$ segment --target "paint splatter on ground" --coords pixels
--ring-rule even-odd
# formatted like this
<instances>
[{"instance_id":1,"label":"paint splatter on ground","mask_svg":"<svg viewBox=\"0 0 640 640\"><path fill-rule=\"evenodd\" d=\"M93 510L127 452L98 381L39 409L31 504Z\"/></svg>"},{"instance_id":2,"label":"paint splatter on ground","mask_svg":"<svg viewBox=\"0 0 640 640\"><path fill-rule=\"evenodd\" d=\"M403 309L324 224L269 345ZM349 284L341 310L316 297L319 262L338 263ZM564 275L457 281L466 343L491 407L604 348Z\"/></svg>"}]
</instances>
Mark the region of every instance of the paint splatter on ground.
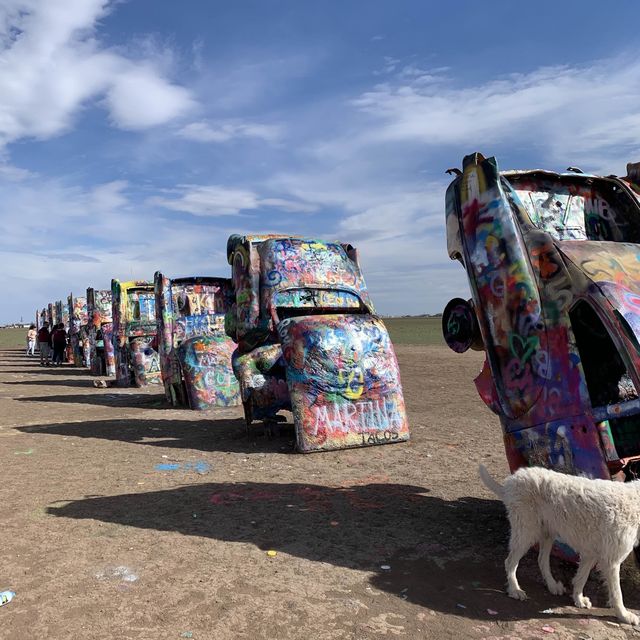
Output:
<instances>
[{"instance_id":1,"label":"paint splatter on ground","mask_svg":"<svg viewBox=\"0 0 640 640\"><path fill-rule=\"evenodd\" d=\"M126 566L119 566L115 567L109 567L99 571L95 575L96 578L100 580L115 580L129 583L137 581L139 577L138 575Z\"/></svg>"},{"instance_id":2,"label":"paint splatter on ground","mask_svg":"<svg viewBox=\"0 0 640 640\"><path fill-rule=\"evenodd\" d=\"M155 465L155 471L176 471L195 472L199 474L205 474L210 471L211 467L206 461L195 461L197 462L174 463L160 463Z\"/></svg>"}]
</instances>

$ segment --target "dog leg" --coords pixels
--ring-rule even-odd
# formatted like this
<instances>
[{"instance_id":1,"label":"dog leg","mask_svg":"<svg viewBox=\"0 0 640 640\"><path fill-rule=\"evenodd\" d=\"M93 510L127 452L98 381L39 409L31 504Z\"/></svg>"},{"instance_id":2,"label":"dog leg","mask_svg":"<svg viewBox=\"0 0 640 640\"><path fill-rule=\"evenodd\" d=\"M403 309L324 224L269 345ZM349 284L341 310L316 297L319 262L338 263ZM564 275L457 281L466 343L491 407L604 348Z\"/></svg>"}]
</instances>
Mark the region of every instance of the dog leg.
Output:
<instances>
[{"instance_id":1,"label":"dog leg","mask_svg":"<svg viewBox=\"0 0 640 640\"><path fill-rule=\"evenodd\" d=\"M581 556L579 567L573 579L573 599L576 607L590 609L592 604L589 598L583 595L583 590L591 570L595 564L595 559L591 557Z\"/></svg>"},{"instance_id":2,"label":"dog leg","mask_svg":"<svg viewBox=\"0 0 640 640\"><path fill-rule=\"evenodd\" d=\"M562 582L555 580L551 572L550 563L550 554L553 544L553 539L546 531L539 544L538 563L540 570L549 591L555 595L561 595L565 593L565 588Z\"/></svg>"},{"instance_id":3,"label":"dog leg","mask_svg":"<svg viewBox=\"0 0 640 640\"><path fill-rule=\"evenodd\" d=\"M532 545L530 541L521 539L517 536L513 537L513 529L510 541L510 550L505 563L505 568L507 575L507 594L512 598L520 600L525 600L527 596L525 591L521 589L517 580L516 574L518 566L520 560L526 553Z\"/></svg>"},{"instance_id":4,"label":"dog leg","mask_svg":"<svg viewBox=\"0 0 640 640\"><path fill-rule=\"evenodd\" d=\"M624 622L633 625L638 625L640 622L640 618L626 609L624 605L620 584L620 561L605 568L604 572L609 591L611 605L612 605L618 618Z\"/></svg>"}]
</instances>

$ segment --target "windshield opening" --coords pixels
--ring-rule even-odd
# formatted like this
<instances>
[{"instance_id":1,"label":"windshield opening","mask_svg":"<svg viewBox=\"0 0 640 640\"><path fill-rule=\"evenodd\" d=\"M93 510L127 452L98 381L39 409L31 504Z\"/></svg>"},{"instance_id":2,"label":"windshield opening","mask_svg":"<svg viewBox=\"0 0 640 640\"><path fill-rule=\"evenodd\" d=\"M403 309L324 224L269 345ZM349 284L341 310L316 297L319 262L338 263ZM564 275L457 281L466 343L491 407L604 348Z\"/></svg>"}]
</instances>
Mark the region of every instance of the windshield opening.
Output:
<instances>
[{"instance_id":1,"label":"windshield opening","mask_svg":"<svg viewBox=\"0 0 640 640\"><path fill-rule=\"evenodd\" d=\"M621 186L610 180L589 178L575 179L569 177L525 176L509 176L508 180L518 196L532 224L538 228L548 233L556 240L583 240L640 243L640 218L637 203Z\"/></svg>"},{"instance_id":2,"label":"windshield opening","mask_svg":"<svg viewBox=\"0 0 640 640\"><path fill-rule=\"evenodd\" d=\"M131 290L127 292L128 300L128 308L130 316L130 321L147 323L155 322L155 298L154 293L143 291Z\"/></svg>"}]
</instances>

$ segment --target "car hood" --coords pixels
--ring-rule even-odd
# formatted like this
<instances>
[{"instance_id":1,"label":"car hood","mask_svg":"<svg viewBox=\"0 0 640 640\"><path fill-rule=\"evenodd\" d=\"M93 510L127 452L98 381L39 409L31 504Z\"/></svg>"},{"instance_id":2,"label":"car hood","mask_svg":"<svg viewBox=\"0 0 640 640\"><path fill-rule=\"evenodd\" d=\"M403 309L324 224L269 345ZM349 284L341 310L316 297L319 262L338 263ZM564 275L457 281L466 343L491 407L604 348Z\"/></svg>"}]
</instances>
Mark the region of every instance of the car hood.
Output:
<instances>
[{"instance_id":1,"label":"car hood","mask_svg":"<svg viewBox=\"0 0 640 640\"><path fill-rule=\"evenodd\" d=\"M635 335L640 341L640 245L636 244L599 241L563 241L557 243L559 249L564 256L592 282L596 285L609 302L625 319Z\"/></svg>"}]
</instances>

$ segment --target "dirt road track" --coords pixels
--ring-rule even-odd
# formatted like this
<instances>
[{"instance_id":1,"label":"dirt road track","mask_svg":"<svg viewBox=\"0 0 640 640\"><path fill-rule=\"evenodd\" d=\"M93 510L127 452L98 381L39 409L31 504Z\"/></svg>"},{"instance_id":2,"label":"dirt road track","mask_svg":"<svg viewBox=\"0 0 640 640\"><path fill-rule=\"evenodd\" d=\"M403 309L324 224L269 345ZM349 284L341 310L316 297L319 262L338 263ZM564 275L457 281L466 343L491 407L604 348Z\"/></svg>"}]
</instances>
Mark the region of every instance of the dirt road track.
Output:
<instances>
[{"instance_id":1,"label":"dirt road track","mask_svg":"<svg viewBox=\"0 0 640 640\"><path fill-rule=\"evenodd\" d=\"M159 388L122 390L93 388L85 370L42 368L18 351L0 351L0 511L2 526L0 587L17 591L15 600L0 610L0 636L3 640L60 639L177 639L318 640L398 638L625 638L639 635L629 627L616 625L608 610L594 609L589 616L570 606L569 597L553 597L543 589L532 552L521 565L521 582L531 599L523 603L510 600L503 591L507 528L502 506L477 480L476 469L480 460L498 477L507 472L497 420L479 400L472 381L481 364L478 353L456 356L443 347L397 347L413 437L411 443L304 456L292 452L292 433L247 440L239 409L200 413L166 408ZM622 585L628 607L640 608L636 569L628 566ZM606 596L593 576L586 589L597 605L605 605ZM573 568L556 562L553 570L568 585Z\"/></svg>"}]
</instances>

